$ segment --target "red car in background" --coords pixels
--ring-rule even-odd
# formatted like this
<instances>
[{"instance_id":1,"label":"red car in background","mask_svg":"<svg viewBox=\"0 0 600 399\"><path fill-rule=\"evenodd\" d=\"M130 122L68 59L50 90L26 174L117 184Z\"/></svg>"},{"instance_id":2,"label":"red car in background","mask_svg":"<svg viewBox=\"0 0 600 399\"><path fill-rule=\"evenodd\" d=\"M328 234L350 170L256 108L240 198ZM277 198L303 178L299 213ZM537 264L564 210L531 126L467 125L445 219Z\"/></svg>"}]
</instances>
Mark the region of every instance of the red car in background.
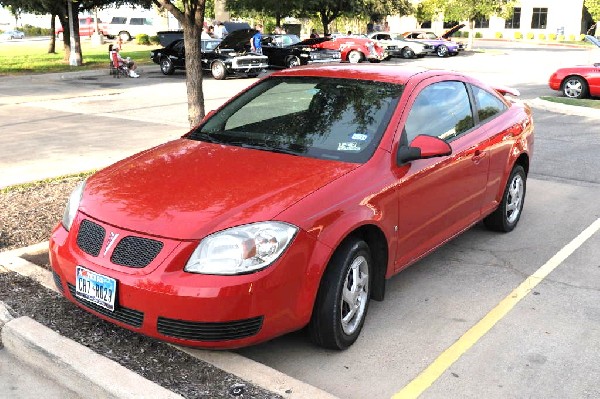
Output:
<instances>
[{"instance_id":1,"label":"red car in background","mask_svg":"<svg viewBox=\"0 0 600 399\"><path fill-rule=\"evenodd\" d=\"M364 61L379 62L387 58L387 55L384 48L371 39L363 37L336 35L332 35L331 40L321 43L313 45L312 47L333 50L341 50L341 59L343 62L358 63Z\"/></svg>"},{"instance_id":2,"label":"red car in background","mask_svg":"<svg viewBox=\"0 0 600 399\"><path fill-rule=\"evenodd\" d=\"M564 96L571 98L585 98L589 96L600 97L600 62L587 66L576 66L559 69L550 76L548 85L551 89L561 91ZM600 40L593 36L587 34L586 39L600 48Z\"/></svg>"},{"instance_id":3,"label":"red car in background","mask_svg":"<svg viewBox=\"0 0 600 399\"><path fill-rule=\"evenodd\" d=\"M79 20L79 33L80 37L89 37L93 35L96 30L96 22L95 18L91 17L80 17ZM107 36L107 24L98 19L98 24L99 30L102 35ZM62 26L56 27L55 33L56 37L62 40L64 29Z\"/></svg>"},{"instance_id":4,"label":"red car in background","mask_svg":"<svg viewBox=\"0 0 600 399\"><path fill-rule=\"evenodd\" d=\"M365 321L370 299L383 301L388 279L479 221L494 231L508 232L515 228L522 214L533 143L532 113L525 104L504 98L511 89L493 88L473 78L454 72L393 66L340 64L289 69L271 74L238 94L181 138L134 155L90 176L71 193L62 220L52 231L49 252L54 281L65 297L90 313L128 329L177 344L213 348L233 348L255 344L307 326L312 341L324 347L344 350L356 341Z\"/></svg>"}]
</instances>

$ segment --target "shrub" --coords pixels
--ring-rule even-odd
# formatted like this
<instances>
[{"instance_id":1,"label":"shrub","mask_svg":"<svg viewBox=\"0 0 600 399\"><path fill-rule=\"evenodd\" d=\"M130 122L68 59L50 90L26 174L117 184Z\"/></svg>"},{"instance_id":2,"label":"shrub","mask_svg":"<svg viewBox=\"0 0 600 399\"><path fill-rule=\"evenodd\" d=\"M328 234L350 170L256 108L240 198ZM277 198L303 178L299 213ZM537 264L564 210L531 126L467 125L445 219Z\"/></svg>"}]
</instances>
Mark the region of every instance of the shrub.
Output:
<instances>
[{"instance_id":1,"label":"shrub","mask_svg":"<svg viewBox=\"0 0 600 399\"><path fill-rule=\"evenodd\" d=\"M587 35L583 34L580 34L579 37L579 41L583 41L585 40L585 36Z\"/></svg>"},{"instance_id":2,"label":"shrub","mask_svg":"<svg viewBox=\"0 0 600 399\"><path fill-rule=\"evenodd\" d=\"M156 45L160 44L160 40L158 36L150 36L149 39L150 43L154 45Z\"/></svg>"},{"instance_id":3,"label":"shrub","mask_svg":"<svg viewBox=\"0 0 600 399\"><path fill-rule=\"evenodd\" d=\"M495 35L496 38L499 39L503 38L503 36L502 32L496 32Z\"/></svg>"},{"instance_id":4,"label":"shrub","mask_svg":"<svg viewBox=\"0 0 600 399\"><path fill-rule=\"evenodd\" d=\"M140 45L149 45L150 43L149 36L146 34L140 34L136 35L136 43Z\"/></svg>"},{"instance_id":5,"label":"shrub","mask_svg":"<svg viewBox=\"0 0 600 399\"><path fill-rule=\"evenodd\" d=\"M557 34L553 33L550 33L548 36L548 40L555 41L557 37Z\"/></svg>"},{"instance_id":6,"label":"shrub","mask_svg":"<svg viewBox=\"0 0 600 399\"><path fill-rule=\"evenodd\" d=\"M558 40L561 41L565 41L565 36L566 35L562 34L558 36Z\"/></svg>"},{"instance_id":7,"label":"shrub","mask_svg":"<svg viewBox=\"0 0 600 399\"><path fill-rule=\"evenodd\" d=\"M465 31L462 33L462 37L464 38L468 38L469 36L469 31Z\"/></svg>"},{"instance_id":8,"label":"shrub","mask_svg":"<svg viewBox=\"0 0 600 399\"><path fill-rule=\"evenodd\" d=\"M47 28L41 28L27 24L17 29L19 29L24 32L26 36L34 36L51 35L51 30Z\"/></svg>"},{"instance_id":9,"label":"shrub","mask_svg":"<svg viewBox=\"0 0 600 399\"><path fill-rule=\"evenodd\" d=\"M540 33L538 36L539 41L540 40L544 40L546 39L546 35L544 33Z\"/></svg>"},{"instance_id":10,"label":"shrub","mask_svg":"<svg viewBox=\"0 0 600 399\"><path fill-rule=\"evenodd\" d=\"M576 35L573 34L569 35L569 41L575 41L575 36Z\"/></svg>"},{"instance_id":11,"label":"shrub","mask_svg":"<svg viewBox=\"0 0 600 399\"><path fill-rule=\"evenodd\" d=\"M482 38L483 36L481 32L476 32L475 34L475 38Z\"/></svg>"},{"instance_id":12,"label":"shrub","mask_svg":"<svg viewBox=\"0 0 600 399\"><path fill-rule=\"evenodd\" d=\"M534 39L535 36L534 33L530 32L528 32L526 36L527 38L527 39L531 40Z\"/></svg>"},{"instance_id":13,"label":"shrub","mask_svg":"<svg viewBox=\"0 0 600 399\"><path fill-rule=\"evenodd\" d=\"M517 31L518 32L514 32L514 38L517 39L521 39L523 38L523 34L522 33Z\"/></svg>"}]
</instances>

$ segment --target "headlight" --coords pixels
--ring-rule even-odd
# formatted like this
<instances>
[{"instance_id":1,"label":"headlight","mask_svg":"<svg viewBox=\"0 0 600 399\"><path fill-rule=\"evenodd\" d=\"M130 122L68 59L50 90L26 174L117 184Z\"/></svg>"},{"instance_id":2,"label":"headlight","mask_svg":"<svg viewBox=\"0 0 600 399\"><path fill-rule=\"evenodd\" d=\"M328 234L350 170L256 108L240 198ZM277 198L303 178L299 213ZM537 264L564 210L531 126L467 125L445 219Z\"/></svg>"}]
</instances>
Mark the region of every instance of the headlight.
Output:
<instances>
[{"instance_id":1,"label":"headlight","mask_svg":"<svg viewBox=\"0 0 600 399\"><path fill-rule=\"evenodd\" d=\"M70 195L70 196L66 205L62 220L62 224L67 231L69 231L73 222L73 220L77 212L83 193L86 181L86 180L80 182Z\"/></svg>"},{"instance_id":2,"label":"headlight","mask_svg":"<svg viewBox=\"0 0 600 399\"><path fill-rule=\"evenodd\" d=\"M261 222L232 228L215 233L202 240L188 261L184 270L188 272L206 274L229 275L242 274L256 271L266 267L276 260L284 251L288 247L298 230L295 226L281 222Z\"/></svg>"}]
</instances>

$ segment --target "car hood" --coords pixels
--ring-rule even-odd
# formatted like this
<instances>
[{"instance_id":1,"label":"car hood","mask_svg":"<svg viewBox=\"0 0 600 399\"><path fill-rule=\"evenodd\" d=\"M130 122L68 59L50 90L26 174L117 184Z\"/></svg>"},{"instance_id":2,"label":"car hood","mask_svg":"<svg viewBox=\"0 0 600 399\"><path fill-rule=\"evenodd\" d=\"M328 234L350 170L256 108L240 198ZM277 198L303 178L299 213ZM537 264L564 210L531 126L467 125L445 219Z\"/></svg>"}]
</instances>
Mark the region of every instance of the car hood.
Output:
<instances>
[{"instance_id":1,"label":"car hood","mask_svg":"<svg viewBox=\"0 0 600 399\"><path fill-rule=\"evenodd\" d=\"M250 40L254 35L258 31L254 29L241 29L230 33L222 40L216 48L223 49L238 49L243 48L248 45Z\"/></svg>"},{"instance_id":2,"label":"car hood","mask_svg":"<svg viewBox=\"0 0 600 399\"><path fill-rule=\"evenodd\" d=\"M260 221L270 220L308 195L359 166L355 164L310 158L183 139L179 139L154 148L122 161L95 174L88 179L80 207L81 212L106 223L122 228L156 236L186 240L200 239L213 232L234 226Z\"/></svg>"},{"instance_id":3,"label":"car hood","mask_svg":"<svg viewBox=\"0 0 600 399\"><path fill-rule=\"evenodd\" d=\"M456 32L461 29L466 25L464 24L459 24L455 26L446 31L441 37L445 39L449 39L450 36Z\"/></svg>"}]
</instances>

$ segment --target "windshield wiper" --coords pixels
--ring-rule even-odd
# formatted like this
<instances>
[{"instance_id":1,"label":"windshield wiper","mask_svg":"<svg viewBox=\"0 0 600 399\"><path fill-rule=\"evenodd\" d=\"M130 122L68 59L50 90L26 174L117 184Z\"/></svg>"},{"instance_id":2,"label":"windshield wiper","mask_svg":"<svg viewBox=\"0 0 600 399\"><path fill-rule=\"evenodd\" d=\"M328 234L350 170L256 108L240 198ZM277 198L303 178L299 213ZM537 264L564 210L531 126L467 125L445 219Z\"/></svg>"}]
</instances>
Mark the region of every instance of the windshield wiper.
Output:
<instances>
[{"instance_id":1,"label":"windshield wiper","mask_svg":"<svg viewBox=\"0 0 600 399\"><path fill-rule=\"evenodd\" d=\"M255 149L260 150L278 153L289 154L287 155L299 156L298 152L286 149L264 145L255 145L246 143L238 142L230 142L230 144L235 145L237 145L243 148Z\"/></svg>"}]
</instances>

